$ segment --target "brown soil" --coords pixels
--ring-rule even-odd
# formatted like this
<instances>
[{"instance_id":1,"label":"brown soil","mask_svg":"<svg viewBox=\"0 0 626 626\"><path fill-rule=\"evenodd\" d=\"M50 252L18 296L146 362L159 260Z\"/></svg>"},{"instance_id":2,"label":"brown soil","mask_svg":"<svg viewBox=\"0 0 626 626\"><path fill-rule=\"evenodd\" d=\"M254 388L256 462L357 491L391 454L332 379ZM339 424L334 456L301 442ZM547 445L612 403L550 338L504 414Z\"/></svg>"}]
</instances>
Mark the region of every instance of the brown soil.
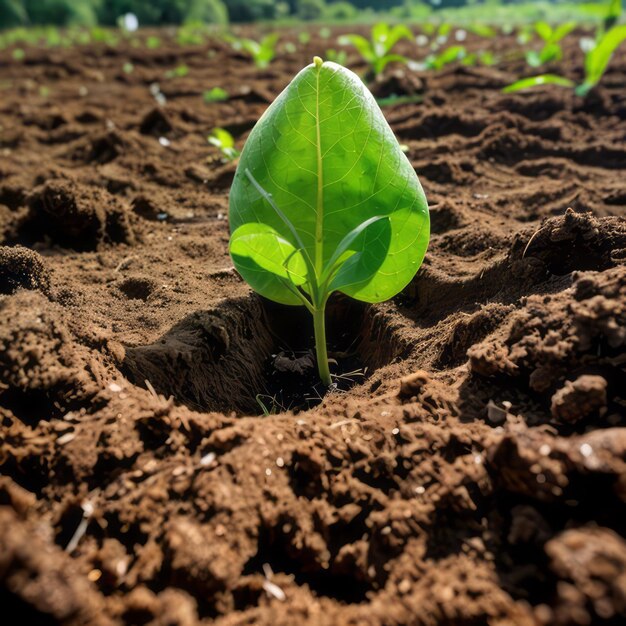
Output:
<instances>
[{"instance_id":1,"label":"brown soil","mask_svg":"<svg viewBox=\"0 0 626 626\"><path fill-rule=\"evenodd\" d=\"M385 112L421 178L432 208L433 235L426 261L411 285L390 303L367 307L336 298L328 315L333 344L367 367L366 378L344 393L330 393L317 408L263 416L257 394L268 408L280 411L289 400L268 398L268 358L281 352L309 350L312 332L306 316L260 301L235 274L228 256L227 195L235 167L222 164L205 137L218 124L234 132L240 145L266 106L304 63L332 45L317 39L261 71L221 44L181 48L170 42L153 51L96 45L70 50L27 50L23 64L0 52L0 299L0 596L3 612L20 624L192 626L196 624L511 625L622 624L626 618L626 273L626 55L619 53L600 87L584 101L557 87L518 96L498 91L524 70L518 59L490 68L456 67L407 77L392 69L374 89L381 95L419 93L424 102L386 107ZM217 85L233 94L227 103L205 105L200 94ZM574 62L556 69L579 77L581 58L573 38L567 52ZM188 77L167 79L165 73L183 62L191 68ZM148 87L156 82L168 101L161 108Z\"/></svg>"}]
</instances>

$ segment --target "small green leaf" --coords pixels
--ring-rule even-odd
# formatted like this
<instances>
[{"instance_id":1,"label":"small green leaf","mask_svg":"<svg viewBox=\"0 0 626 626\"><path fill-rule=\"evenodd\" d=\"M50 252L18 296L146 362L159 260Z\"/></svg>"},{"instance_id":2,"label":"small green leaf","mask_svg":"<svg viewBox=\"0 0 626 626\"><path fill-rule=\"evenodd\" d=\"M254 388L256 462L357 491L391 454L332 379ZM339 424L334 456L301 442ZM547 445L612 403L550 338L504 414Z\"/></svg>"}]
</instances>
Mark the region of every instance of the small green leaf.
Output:
<instances>
[{"instance_id":1,"label":"small green leaf","mask_svg":"<svg viewBox=\"0 0 626 626\"><path fill-rule=\"evenodd\" d=\"M391 237L391 227L388 219L379 219L372 221L357 235L356 240L351 245L359 250L343 262L330 282L329 291L339 290L350 293L351 297L368 302L377 302L381 301L379 294L370 292L369 282L379 271L388 253Z\"/></svg>"},{"instance_id":2,"label":"small green leaf","mask_svg":"<svg viewBox=\"0 0 626 626\"><path fill-rule=\"evenodd\" d=\"M456 45L447 48L435 57L430 59L427 64L430 68L438 70L451 63L461 59L465 56L466 50L464 46Z\"/></svg>"},{"instance_id":3,"label":"small green leaf","mask_svg":"<svg viewBox=\"0 0 626 626\"><path fill-rule=\"evenodd\" d=\"M353 35L344 35L339 38L339 43L342 45L352 44L366 61L371 62L375 59L375 54L372 47L371 42L361 35L351 34Z\"/></svg>"},{"instance_id":4,"label":"small green leaf","mask_svg":"<svg viewBox=\"0 0 626 626\"><path fill-rule=\"evenodd\" d=\"M573 30L578 25L574 22L568 22L560 25L555 28L552 35L551 42L555 43L559 42Z\"/></svg>"},{"instance_id":5,"label":"small green leaf","mask_svg":"<svg viewBox=\"0 0 626 626\"><path fill-rule=\"evenodd\" d=\"M397 43L402 39L411 40L413 39L413 34L409 28L406 25L400 24L395 26L389 31L386 42L387 46L385 53L389 52L395 45Z\"/></svg>"},{"instance_id":6,"label":"small green leaf","mask_svg":"<svg viewBox=\"0 0 626 626\"><path fill-rule=\"evenodd\" d=\"M307 266L302 256L290 242L270 226L260 223L249 222L241 226L233 232L230 243L230 253L238 271L250 286L263 296L283 304L298 305L303 304L286 285L285 281L295 286L303 285L306 281Z\"/></svg>"},{"instance_id":7,"label":"small green leaf","mask_svg":"<svg viewBox=\"0 0 626 626\"><path fill-rule=\"evenodd\" d=\"M560 45L556 43L547 43L544 47L540 53L539 57L540 59L540 63L543 64L553 61L560 60L562 57L562 50Z\"/></svg>"},{"instance_id":8,"label":"small green leaf","mask_svg":"<svg viewBox=\"0 0 626 626\"><path fill-rule=\"evenodd\" d=\"M553 30L551 26L545 22L540 21L535 24L535 30L538 35L546 42L548 42L552 36Z\"/></svg>"},{"instance_id":9,"label":"small green leaf","mask_svg":"<svg viewBox=\"0 0 626 626\"><path fill-rule=\"evenodd\" d=\"M476 23L467 27L467 30L481 37L488 38L492 38L497 35L497 31L492 27L485 24Z\"/></svg>"},{"instance_id":10,"label":"small green leaf","mask_svg":"<svg viewBox=\"0 0 626 626\"><path fill-rule=\"evenodd\" d=\"M567 78L552 74L544 74L538 76L522 79L502 89L503 93L510 93L519 91L539 86L550 84L571 88L574 87L575 83Z\"/></svg>"},{"instance_id":11,"label":"small green leaf","mask_svg":"<svg viewBox=\"0 0 626 626\"><path fill-rule=\"evenodd\" d=\"M585 83L592 86L598 83L604 74L607 68L613 54L626 38L626 24L614 27L602 36L595 48L588 53L585 58Z\"/></svg>"},{"instance_id":12,"label":"small green leaf","mask_svg":"<svg viewBox=\"0 0 626 626\"><path fill-rule=\"evenodd\" d=\"M209 143L221 149L234 147L235 141L233 137L229 132L224 129L220 128L214 128L211 134L208 138Z\"/></svg>"},{"instance_id":13,"label":"small green leaf","mask_svg":"<svg viewBox=\"0 0 626 626\"><path fill-rule=\"evenodd\" d=\"M362 236L365 230L379 221L384 220L387 222L387 231L388 229L388 218L381 216L376 216L367 220L356 227L345 236L337 246L331 257L326 264L325 269L321 277L322 281L332 274L336 266L341 260L345 253L350 250L361 251L365 243ZM356 243L361 237L361 243L357 245Z\"/></svg>"},{"instance_id":14,"label":"small green leaf","mask_svg":"<svg viewBox=\"0 0 626 626\"><path fill-rule=\"evenodd\" d=\"M221 102L227 100L228 100L229 96L228 92L220 87L215 87L211 89L203 92L203 99L205 103Z\"/></svg>"}]
</instances>

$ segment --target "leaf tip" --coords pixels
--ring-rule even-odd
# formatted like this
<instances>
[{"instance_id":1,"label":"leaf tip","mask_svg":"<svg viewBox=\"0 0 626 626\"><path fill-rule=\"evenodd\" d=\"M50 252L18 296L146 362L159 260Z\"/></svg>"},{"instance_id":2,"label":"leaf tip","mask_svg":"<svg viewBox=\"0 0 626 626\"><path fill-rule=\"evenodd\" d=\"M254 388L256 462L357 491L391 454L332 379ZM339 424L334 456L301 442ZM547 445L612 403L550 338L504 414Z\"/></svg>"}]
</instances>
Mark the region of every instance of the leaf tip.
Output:
<instances>
[{"instance_id":1,"label":"leaf tip","mask_svg":"<svg viewBox=\"0 0 626 626\"><path fill-rule=\"evenodd\" d=\"M316 69L320 69L323 63L323 62L322 58L318 56L314 56L313 61L314 64Z\"/></svg>"}]
</instances>

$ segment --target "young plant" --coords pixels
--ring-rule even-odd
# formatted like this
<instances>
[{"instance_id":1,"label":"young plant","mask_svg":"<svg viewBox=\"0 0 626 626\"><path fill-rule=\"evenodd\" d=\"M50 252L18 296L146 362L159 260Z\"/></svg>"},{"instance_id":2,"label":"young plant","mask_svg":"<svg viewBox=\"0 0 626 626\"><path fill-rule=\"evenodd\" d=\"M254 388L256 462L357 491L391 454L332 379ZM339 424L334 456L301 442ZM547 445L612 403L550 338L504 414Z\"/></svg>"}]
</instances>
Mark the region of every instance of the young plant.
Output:
<instances>
[{"instance_id":1,"label":"young plant","mask_svg":"<svg viewBox=\"0 0 626 626\"><path fill-rule=\"evenodd\" d=\"M464 46L459 45L455 45L447 48L438 54L432 54L427 56L423 65L425 69L429 69L440 70L445 66L454 62L463 60L466 55L466 50Z\"/></svg>"},{"instance_id":2,"label":"young plant","mask_svg":"<svg viewBox=\"0 0 626 626\"><path fill-rule=\"evenodd\" d=\"M417 177L370 92L356 75L342 66L315 58L314 63L304 68L270 106L253 129L242 152L230 194L230 253L237 270L257 293L281 304L305 306L313 318L318 370L324 385L331 385L325 330L325 309L329 297L335 290L369 303L385 301L403 289L415 275L423 259L429 241L429 217L426 199Z\"/></svg>"},{"instance_id":3,"label":"young plant","mask_svg":"<svg viewBox=\"0 0 626 626\"><path fill-rule=\"evenodd\" d=\"M391 53L394 46L402 39L412 40L413 36L409 28L404 25L396 25L392 27L385 23L378 23L372 27L370 40L358 34L350 34L341 36L338 41L342 45L352 44L358 51L363 59L369 64L368 80L375 78L383 72L388 63L395 61L407 64L407 59L403 56Z\"/></svg>"},{"instance_id":4,"label":"young plant","mask_svg":"<svg viewBox=\"0 0 626 626\"><path fill-rule=\"evenodd\" d=\"M229 93L221 87L214 87L213 89L207 90L203 92L203 99L205 103L221 102L225 101L229 99Z\"/></svg>"},{"instance_id":5,"label":"young plant","mask_svg":"<svg viewBox=\"0 0 626 626\"><path fill-rule=\"evenodd\" d=\"M279 37L278 33L272 33L264 37L261 41L246 38L236 39L232 39L232 45L235 50L242 50L248 53L254 61L255 65L259 68L266 68L274 58L276 54L276 49Z\"/></svg>"},{"instance_id":6,"label":"young plant","mask_svg":"<svg viewBox=\"0 0 626 626\"><path fill-rule=\"evenodd\" d=\"M207 139L209 143L219 149L223 156L223 161L227 162L231 162L235 160L239 157L240 153L235 146L235 141L232 135L226 130L222 128L215 128Z\"/></svg>"},{"instance_id":7,"label":"young plant","mask_svg":"<svg viewBox=\"0 0 626 626\"><path fill-rule=\"evenodd\" d=\"M576 23L572 22L565 23L553 28L545 22L539 22L535 24L535 30L544 43L541 51L531 50L526 53L526 61L532 67L538 67L551 61L556 61L562 59L562 49L560 43L562 39L576 27Z\"/></svg>"},{"instance_id":8,"label":"young plant","mask_svg":"<svg viewBox=\"0 0 626 626\"><path fill-rule=\"evenodd\" d=\"M189 73L190 69L187 65L183 64L178 66L173 69L169 70L165 73L165 77L169 79L176 78L182 78L186 77Z\"/></svg>"},{"instance_id":9,"label":"young plant","mask_svg":"<svg viewBox=\"0 0 626 626\"><path fill-rule=\"evenodd\" d=\"M576 94L582 97L586 96L592 88L599 83L607 68L613 54L626 38L626 25L618 25L599 35L594 47L585 53L584 67L585 77L583 82L578 85L568 78L553 74L545 74L519 80L503 89L505 93L515 92L546 84L553 84L565 87L574 88Z\"/></svg>"}]
</instances>

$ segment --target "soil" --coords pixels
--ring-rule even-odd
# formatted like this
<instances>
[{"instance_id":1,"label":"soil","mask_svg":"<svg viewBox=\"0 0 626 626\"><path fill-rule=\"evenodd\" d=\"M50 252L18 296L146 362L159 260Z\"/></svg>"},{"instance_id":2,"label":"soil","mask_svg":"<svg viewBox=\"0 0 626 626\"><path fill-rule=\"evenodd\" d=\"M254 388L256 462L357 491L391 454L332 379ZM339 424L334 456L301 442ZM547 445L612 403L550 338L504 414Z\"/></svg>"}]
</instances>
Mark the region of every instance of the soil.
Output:
<instances>
[{"instance_id":1,"label":"soil","mask_svg":"<svg viewBox=\"0 0 626 626\"><path fill-rule=\"evenodd\" d=\"M514 55L494 68L453 66L436 73L413 73L393 66L373 88L378 95L420 96L383 109L423 183L431 208L433 234L426 260L411 285L390 302L370 307L335 297L327 317L334 349L363 374L350 389L328 393L317 407L291 412L270 383L272 354L297 371L312 345L312 327L305 313L263 302L237 276L228 257L228 190L234 171L205 140L212 128L222 125L236 136L239 148L262 111L306 62L333 45L317 36L261 71L222 43L180 47L164 32L158 50L96 44L70 49L27 49L24 62L13 61L9 49L0 53L0 467L0 597L3 611L18 623L62 626L305 624L617 625L626 621L626 56L618 52L602 84L585 100L550 85L534 93L503 95L499 89L527 71ZM547 69L580 78L582 57L572 37L562 64ZM232 93L228 102L205 104L201 92L219 86ZM166 78L166 72L184 63L190 68L185 77ZM495 47L513 49L513 39L502 37ZM469 36L470 49L483 44Z\"/></svg>"}]
</instances>

